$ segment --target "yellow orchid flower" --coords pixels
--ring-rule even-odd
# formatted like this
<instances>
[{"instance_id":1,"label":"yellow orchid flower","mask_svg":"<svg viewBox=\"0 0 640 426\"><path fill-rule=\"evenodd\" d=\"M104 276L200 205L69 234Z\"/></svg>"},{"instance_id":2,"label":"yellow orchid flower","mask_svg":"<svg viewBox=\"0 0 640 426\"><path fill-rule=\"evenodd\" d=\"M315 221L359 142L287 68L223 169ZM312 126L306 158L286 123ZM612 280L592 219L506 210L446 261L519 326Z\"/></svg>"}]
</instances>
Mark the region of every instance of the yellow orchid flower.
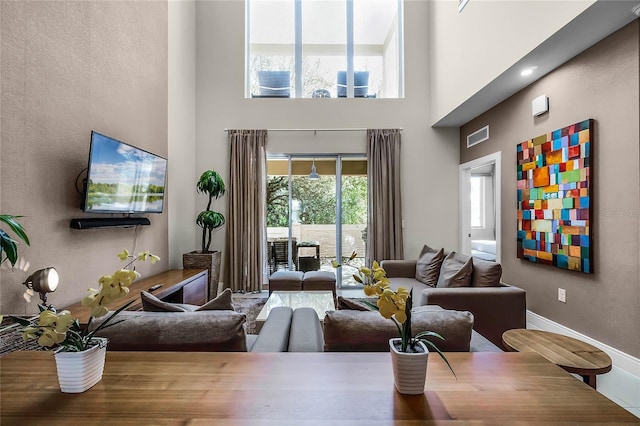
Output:
<instances>
[{"instance_id":1,"label":"yellow orchid flower","mask_svg":"<svg viewBox=\"0 0 640 426\"><path fill-rule=\"evenodd\" d=\"M402 308L397 310L394 315L395 315L396 321L400 324L404 324L407 320L407 318L405 308L403 305Z\"/></svg>"},{"instance_id":2,"label":"yellow orchid flower","mask_svg":"<svg viewBox=\"0 0 640 426\"><path fill-rule=\"evenodd\" d=\"M98 304L97 304L91 307L91 316L96 317L96 318L101 317L105 315L109 312L108 308L102 305Z\"/></svg>"},{"instance_id":3,"label":"yellow orchid flower","mask_svg":"<svg viewBox=\"0 0 640 426\"><path fill-rule=\"evenodd\" d=\"M60 345L60 350L69 351L84 351L93 344L93 333L84 328L80 327L76 319L66 310L57 313L53 310L43 310L38 317L38 322L36 326L27 319L22 323L27 326L22 330L22 336L24 340L37 339L40 346L49 346ZM89 308L91 318L101 317L106 315L110 312L108 307L113 301L130 293L129 285L141 276L134 270L124 269L130 267L138 260L144 261L148 260L153 264L158 262L161 258L148 251L141 252L136 256L132 256L126 248L117 255L120 260L129 261L124 268L117 270L111 275L103 275L98 279L99 289L89 288L86 295L81 301L82 306ZM119 313L114 311L102 324L98 325L98 329L105 326ZM121 309L127 308L133 301L124 304Z\"/></svg>"},{"instance_id":4,"label":"yellow orchid flower","mask_svg":"<svg viewBox=\"0 0 640 426\"><path fill-rule=\"evenodd\" d=\"M370 296L374 296L377 294L377 290L375 286L369 285L365 285L364 287L364 291L365 295Z\"/></svg>"},{"instance_id":5,"label":"yellow orchid flower","mask_svg":"<svg viewBox=\"0 0 640 426\"><path fill-rule=\"evenodd\" d=\"M58 318L56 323L55 330L60 333L66 333L72 325L75 320L69 311L65 310L58 314Z\"/></svg>"},{"instance_id":6,"label":"yellow orchid flower","mask_svg":"<svg viewBox=\"0 0 640 426\"><path fill-rule=\"evenodd\" d=\"M50 346L61 343L66 339L66 333L60 333L53 329L49 328L44 328L42 334L38 340L38 344L41 346Z\"/></svg>"},{"instance_id":7,"label":"yellow orchid flower","mask_svg":"<svg viewBox=\"0 0 640 426\"><path fill-rule=\"evenodd\" d=\"M82 299L81 304L83 306L89 306L95 303L96 303L96 299L99 295L99 291L95 289L91 288L88 289L89 294Z\"/></svg>"},{"instance_id":8,"label":"yellow orchid flower","mask_svg":"<svg viewBox=\"0 0 640 426\"><path fill-rule=\"evenodd\" d=\"M124 249L123 251L117 254L117 257L121 259L120 260L124 261L128 259L130 255L130 254L127 249Z\"/></svg>"},{"instance_id":9,"label":"yellow orchid flower","mask_svg":"<svg viewBox=\"0 0 640 426\"><path fill-rule=\"evenodd\" d=\"M104 275L98 279L98 283L102 286L106 286L110 285L113 280L113 277L109 275Z\"/></svg>"},{"instance_id":10,"label":"yellow orchid flower","mask_svg":"<svg viewBox=\"0 0 640 426\"><path fill-rule=\"evenodd\" d=\"M137 258L137 260L144 261L146 261L150 254L149 250L138 253Z\"/></svg>"},{"instance_id":11,"label":"yellow orchid flower","mask_svg":"<svg viewBox=\"0 0 640 426\"><path fill-rule=\"evenodd\" d=\"M395 313L397 309L394 303L386 298L380 297L377 302L377 306L379 310L379 312L383 317L390 320Z\"/></svg>"},{"instance_id":12,"label":"yellow orchid flower","mask_svg":"<svg viewBox=\"0 0 640 426\"><path fill-rule=\"evenodd\" d=\"M121 287L130 287L131 283L140 277L139 273L135 271L125 269L121 269L117 271L112 275L114 284ZM128 294L128 288L127 289Z\"/></svg>"},{"instance_id":13,"label":"yellow orchid flower","mask_svg":"<svg viewBox=\"0 0 640 426\"><path fill-rule=\"evenodd\" d=\"M38 324L41 327L55 327L56 322L58 318L56 314L53 312L49 310L45 310L43 311L42 311L39 317Z\"/></svg>"},{"instance_id":14,"label":"yellow orchid flower","mask_svg":"<svg viewBox=\"0 0 640 426\"><path fill-rule=\"evenodd\" d=\"M37 333L40 329L37 327L27 327L22 330L22 333L23 341L25 341L36 338L37 337Z\"/></svg>"}]
</instances>

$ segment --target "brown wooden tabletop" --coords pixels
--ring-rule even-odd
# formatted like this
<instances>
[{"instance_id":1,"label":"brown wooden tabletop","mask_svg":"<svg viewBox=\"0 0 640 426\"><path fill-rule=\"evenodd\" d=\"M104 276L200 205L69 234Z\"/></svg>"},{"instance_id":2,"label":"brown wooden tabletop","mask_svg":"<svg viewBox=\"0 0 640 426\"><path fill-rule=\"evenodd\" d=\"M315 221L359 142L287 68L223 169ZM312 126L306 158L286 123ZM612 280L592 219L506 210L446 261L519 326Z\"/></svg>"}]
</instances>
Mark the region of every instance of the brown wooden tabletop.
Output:
<instances>
[{"instance_id":1,"label":"brown wooden tabletop","mask_svg":"<svg viewBox=\"0 0 640 426\"><path fill-rule=\"evenodd\" d=\"M82 394L62 394L59 389L53 355L49 352L14 352L0 359L0 424L88 425L93 424L143 425L152 424L245 425L380 425L470 424L576 424L585 422L638 424L637 418L539 355L532 353L447 353L448 358L457 374L457 381L438 356L430 357L424 395L404 396L394 390L391 363L389 353L218 353L108 352L102 381Z\"/></svg>"},{"instance_id":2,"label":"brown wooden tabletop","mask_svg":"<svg viewBox=\"0 0 640 426\"><path fill-rule=\"evenodd\" d=\"M504 345L511 350L521 352L533 352L541 355L548 360L569 372L581 375L586 383L596 389L596 375L611 372L612 364L611 358L606 353L592 345L574 338L547 331L524 329L513 329L505 332L502 337Z\"/></svg>"}]
</instances>

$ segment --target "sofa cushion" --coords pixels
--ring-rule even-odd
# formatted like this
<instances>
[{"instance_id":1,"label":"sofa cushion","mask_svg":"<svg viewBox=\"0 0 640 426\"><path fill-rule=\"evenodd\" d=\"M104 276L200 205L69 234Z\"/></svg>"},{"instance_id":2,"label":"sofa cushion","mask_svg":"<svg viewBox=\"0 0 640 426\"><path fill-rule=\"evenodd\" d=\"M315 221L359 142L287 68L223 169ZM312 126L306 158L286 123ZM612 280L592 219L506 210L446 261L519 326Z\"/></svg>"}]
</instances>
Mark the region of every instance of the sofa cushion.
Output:
<instances>
[{"instance_id":1,"label":"sofa cushion","mask_svg":"<svg viewBox=\"0 0 640 426\"><path fill-rule=\"evenodd\" d=\"M293 311L291 307L280 306L272 309L269 314L254 342L247 349L252 352L285 352L288 350Z\"/></svg>"},{"instance_id":2,"label":"sofa cushion","mask_svg":"<svg viewBox=\"0 0 640 426\"><path fill-rule=\"evenodd\" d=\"M301 307L294 310L290 330L288 352L322 352L324 344L323 334L321 324L317 313L313 308L305 307Z\"/></svg>"},{"instance_id":3,"label":"sofa cushion","mask_svg":"<svg viewBox=\"0 0 640 426\"><path fill-rule=\"evenodd\" d=\"M471 283L471 287L496 287L500 286L500 281L502 273L502 268L500 263L482 260L474 258L473 263Z\"/></svg>"},{"instance_id":4,"label":"sofa cushion","mask_svg":"<svg viewBox=\"0 0 640 426\"><path fill-rule=\"evenodd\" d=\"M187 304L173 303L164 301L145 291L141 291L141 297L143 310L149 312L188 312L212 310L234 310L232 303L232 294L231 290L227 288L218 296L205 304L201 306Z\"/></svg>"},{"instance_id":5,"label":"sofa cushion","mask_svg":"<svg viewBox=\"0 0 640 426\"><path fill-rule=\"evenodd\" d=\"M444 259L444 249L437 250L433 249L426 245L424 245L416 264L416 268L415 279L431 287L436 287L437 284L441 266Z\"/></svg>"},{"instance_id":6,"label":"sofa cushion","mask_svg":"<svg viewBox=\"0 0 640 426\"><path fill-rule=\"evenodd\" d=\"M471 278L473 266L472 258L468 256L452 251L444 259L441 267L437 285L438 288L447 287L469 287L471 282Z\"/></svg>"},{"instance_id":7,"label":"sofa cushion","mask_svg":"<svg viewBox=\"0 0 640 426\"><path fill-rule=\"evenodd\" d=\"M384 318L377 312L373 311L367 312L351 310L328 311L323 323L325 344L324 351L389 351L388 339L398 338L398 330L392 321ZM433 331L442 335L446 340L432 339L437 347L443 351L469 351L473 321L473 315L467 311L457 311L437 309L433 307L417 307L412 310L412 331L414 335L422 331Z\"/></svg>"},{"instance_id":8,"label":"sofa cushion","mask_svg":"<svg viewBox=\"0 0 640 426\"><path fill-rule=\"evenodd\" d=\"M143 310L149 312L186 312L190 310L180 304L177 304L163 301L152 294L146 291L141 291L141 298Z\"/></svg>"},{"instance_id":9,"label":"sofa cushion","mask_svg":"<svg viewBox=\"0 0 640 426\"><path fill-rule=\"evenodd\" d=\"M195 311L216 310L235 310L232 303L232 294L231 289L227 288L215 298L211 300L203 305L195 309Z\"/></svg>"},{"instance_id":10,"label":"sofa cushion","mask_svg":"<svg viewBox=\"0 0 640 426\"><path fill-rule=\"evenodd\" d=\"M127 351L247 351L244 323L246 319L245 315L234 311L223 311L183 312L158 312L124 311L117 316L113 324L99 331L97 335L108 338L108 350ZM91 328L95 329L104 319L93 322Z\"/></svg>"},{"instance_id":11,"label":"sofa cushion","mask_svg":"<svg viewBox=\"0 0 640 426\"><path fill-rule=\"evenodd\" d=\"M337 299L337 309L348 310L369 311L374 309L362 301L364 298L360 299L352 298L345 298L340 295ZM374 304L377 302L377 298L366 298L369 302Z\"/></svg>"}]
</instances>

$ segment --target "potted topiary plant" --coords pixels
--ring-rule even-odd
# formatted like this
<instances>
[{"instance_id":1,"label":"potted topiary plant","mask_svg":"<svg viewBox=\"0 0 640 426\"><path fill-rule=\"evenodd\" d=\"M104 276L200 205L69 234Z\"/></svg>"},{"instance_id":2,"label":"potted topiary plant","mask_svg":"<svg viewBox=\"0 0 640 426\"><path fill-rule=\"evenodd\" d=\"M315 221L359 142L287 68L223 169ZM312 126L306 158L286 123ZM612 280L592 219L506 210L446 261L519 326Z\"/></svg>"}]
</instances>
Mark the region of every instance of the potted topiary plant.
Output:
<instances>
[{"instance_id":1,"label":"potted topiary plant","mask_svg":"<svg viewBox=\"0 0 640 426\"><path fill-rule=\"evenodd\" d=\"M183 254L183 267L186 269L207 269L209 273L209 281L208 298L210 299L217 294L217 290L220 273L221 251L210 251L213 230L214 231L222 227L225 223L225 218L223 214L215 211L210 210L213 198L217 199L224 195L226 190L224 182L221 176L214 170L207 170L201 175L196 184L197 191L208 195L208 202L206 210L201 211L198 215L196 221L197 226L202 228L201 250Z\"/></svg>"}]
</instances>

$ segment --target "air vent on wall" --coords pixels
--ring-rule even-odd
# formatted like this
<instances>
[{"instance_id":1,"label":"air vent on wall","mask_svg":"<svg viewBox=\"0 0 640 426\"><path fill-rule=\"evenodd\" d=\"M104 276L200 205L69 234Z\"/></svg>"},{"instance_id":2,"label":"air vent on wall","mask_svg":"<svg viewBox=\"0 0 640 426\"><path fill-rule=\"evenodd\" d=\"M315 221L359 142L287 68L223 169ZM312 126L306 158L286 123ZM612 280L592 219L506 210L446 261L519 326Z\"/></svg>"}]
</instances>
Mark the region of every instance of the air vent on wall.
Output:
<instances>
[{"instance_id":1,"label":"air vent on wall","mask_svg":"<svg viewBox=\"0 0 640 426\"><path fill-rule=\"evenodd\" d=\"M473 146L489 139L489 127L488 125L472 133L467 136L467 148Z\"/></svg>"}]
</instances>

